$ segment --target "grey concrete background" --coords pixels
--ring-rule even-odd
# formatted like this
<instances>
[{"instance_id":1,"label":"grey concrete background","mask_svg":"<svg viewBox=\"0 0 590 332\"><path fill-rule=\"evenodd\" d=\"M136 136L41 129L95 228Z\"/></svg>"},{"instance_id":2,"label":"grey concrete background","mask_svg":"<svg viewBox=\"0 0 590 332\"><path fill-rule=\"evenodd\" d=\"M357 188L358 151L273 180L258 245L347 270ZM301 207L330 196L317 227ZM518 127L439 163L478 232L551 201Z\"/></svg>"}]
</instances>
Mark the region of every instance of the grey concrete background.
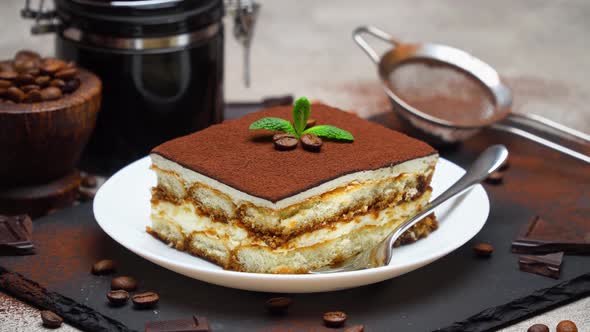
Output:
<instances>
[{"instance_id":1,"label":"grey concrete background","mask_svg":"<svg viewBox=\"0 0 590 332\"><path fill-rule=\"evenodd\" d=\"M389 106L377 83L375 69L369 60L352 42L351 31L359 25L371 24L379 27L404 41L432 41L462 48L494 66L515 92L515 111L536 113L583 131L590 132L590 82L588 78L590 71L590 3L586 0L535 0L517 1L503 0L489 1L455 0L432 1L420 0L375 0L369 1L337 0L317 1L261 0L262 8L252 48L252 86L248 89L242 85L242 51L227 29L225 90L227 100L257 100L264 96L291 93L308 96L367 116L388 110ZM30 23L19 18L19 11L25 0L2 0L0 6L0 59L8 58L21 48L35 49L45 55L53 54L53 36L29 36ZM503 330L507 332L525 331L533 323L546 323L554 332L557 322L565 318L577 322L580 331L590 331L590 298L586 298ZM42 329L38 324L36 312L0 294L0 308L18 307L16 315L13 310L0 310L0 331L6 331L5 326L11 331L36 331Z\"/></svg>"}]
</instances>

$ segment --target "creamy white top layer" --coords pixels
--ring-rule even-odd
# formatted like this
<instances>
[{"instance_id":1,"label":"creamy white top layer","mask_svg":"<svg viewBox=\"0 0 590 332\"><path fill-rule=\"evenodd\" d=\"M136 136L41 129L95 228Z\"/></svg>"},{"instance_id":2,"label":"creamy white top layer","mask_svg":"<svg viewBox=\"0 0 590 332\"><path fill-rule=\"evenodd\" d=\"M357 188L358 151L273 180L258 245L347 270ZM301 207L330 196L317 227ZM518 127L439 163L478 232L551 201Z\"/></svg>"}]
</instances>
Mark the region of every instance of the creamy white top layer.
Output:
<instances>
[{"instance_id":1,"label":"creamy white top layer","mask_svg":"<svg viewBox=\"0 0 590 332\"><path fill-rule=\"evenodd\" d=\"M190 183L198 182L206 185L227 195L235 202L245 201L258 206L274 209L281 209L301 202L307 199L353 183L360 183L370 181L378 181L390 178L394 178L403 173L424 173L430 168L434 166L439 155L435 154L428 156L414 159L395 165L381 168L374 170L361 171L347 174L281 200L274 202L258 197L249 194L227 185L219 181L182 166L157 154L151 154L152 163L160 169L174 172L184 179L185 182Z\"/></svg>"}]
</instances>

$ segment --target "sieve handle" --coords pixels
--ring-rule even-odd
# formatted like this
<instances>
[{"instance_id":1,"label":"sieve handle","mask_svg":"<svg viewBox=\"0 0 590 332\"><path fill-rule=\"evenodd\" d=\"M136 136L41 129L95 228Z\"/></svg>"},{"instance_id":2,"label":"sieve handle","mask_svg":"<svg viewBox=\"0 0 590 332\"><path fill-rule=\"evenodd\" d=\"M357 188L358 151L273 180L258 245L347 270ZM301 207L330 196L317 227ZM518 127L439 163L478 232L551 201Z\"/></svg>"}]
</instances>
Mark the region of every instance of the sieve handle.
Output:
<instances>
[{"instance_id":1,"label":"sieve handle","mask_svg":"<svg viewBox=\"0 0 590 332\"><path fill-rule=\"evenodd\" d=\"M378 28L371 26L361 26L356 28L353 32L353 39L358 46L368 55L375 64L379 64L380 60L380 57L377 53L368 43L362 36L364 34L368 34L396 47L400 43L394 39L391 35L383 31Z\"/></svg>"},{"instance_id":2,"label":"sieve handle","mask_svg":"<svg viewBox=\"0 0 590 332\"><path fill-rule=\"evenodd\" d=\"M513 113L515 112L509 114L508 119L511 121L536 128L553 133L565 139L572 139L581 143L586 144L590 143L590 135L579 131L535 114L521 113Z\"/></svg>"},{"instance_id":3,"label":"sieve handle","mask_svg":"<svg viewBox=\"0 0 590 332\"><path fill-rule=\"evenodd\" d=\"M590 156L584 154L580 152L576 151L557 143L551 141L524 130L507 124L496 123L490 126L494 129L499 130L511 133L525 138L533 141L550 148L590 164Z\"/></svg>"}]
</instances>

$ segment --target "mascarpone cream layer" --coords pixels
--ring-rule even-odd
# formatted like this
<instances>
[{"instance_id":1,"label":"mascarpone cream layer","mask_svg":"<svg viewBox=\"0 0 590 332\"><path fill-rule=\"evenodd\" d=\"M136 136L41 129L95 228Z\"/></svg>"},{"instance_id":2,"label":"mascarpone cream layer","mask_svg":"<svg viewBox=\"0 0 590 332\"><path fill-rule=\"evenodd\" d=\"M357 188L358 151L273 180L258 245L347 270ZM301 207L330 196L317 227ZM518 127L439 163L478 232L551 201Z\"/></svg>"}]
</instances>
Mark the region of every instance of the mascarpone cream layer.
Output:
<instances>
[{"instance_id":1,"label":"mascarpone cream layer","mask_svg":"<svg viewBox=\"0 0 590 332\"><path fill-rule=\"evenodd\" d=\"M209 237L223 240L225 246L230 250L246 246L253 246L268 247L268 245L234 221L226 223L216 222L207 216L198 214L193 205L189 203L182 203L178 205L163 201L152 204L152 212L151 216L154 230L159 230L158 223L165 222L170 222L179 226L185 237L189 238L193 232L205 234ZM272 251L276 252L283 252L308 247L338 238L368 226L382 226L395 220L392 228L416 212L429 201L431 191L427 191L421 197L409 202L404 202L398 205L355 217L351 220L340 222L335 222L326 227L300 234L281 246Z\"/></svg>"}]
</instances>

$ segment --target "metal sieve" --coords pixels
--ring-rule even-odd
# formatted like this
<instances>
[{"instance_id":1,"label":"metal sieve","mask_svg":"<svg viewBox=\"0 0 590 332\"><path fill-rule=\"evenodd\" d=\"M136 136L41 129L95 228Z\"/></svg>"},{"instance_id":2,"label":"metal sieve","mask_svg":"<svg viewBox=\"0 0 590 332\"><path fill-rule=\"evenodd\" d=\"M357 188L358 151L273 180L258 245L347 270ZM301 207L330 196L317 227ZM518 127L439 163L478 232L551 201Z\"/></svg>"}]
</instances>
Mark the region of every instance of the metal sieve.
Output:
<instances>
[{"instance_id":1,"label":"metal sieve","mask_svg":"<svg viewBox=\"0 0 590 332\"><path fill-rule=\"evenodd\" d=\"M534 114L522 114L511 112L512 96L510 89L501 81L498 74L492 67L468 53L449 46L431 43L401 43L385 32L377 28L369 26L361 26L354 30L353 39L378 67L378 73L385 91L393 103L395 111L403 122L419 132L421 137L436 144L451 144L467 139L484 127L488 127L518 135L586 162L590 164L590 156L584 154L533 133L530 129L552 134L580 143L590 143L590 135L581 132ZM482 87L491 100L489 111L469 115L469 122L462 119L449 119L412 106L395 91L392 81L393 73L405 64L417 62L424 63L431 67L440 66L450 67L477 81L478 85ZM380 57L361 35L367 34L394 46Z\"/></svg>"}]
</instances>

